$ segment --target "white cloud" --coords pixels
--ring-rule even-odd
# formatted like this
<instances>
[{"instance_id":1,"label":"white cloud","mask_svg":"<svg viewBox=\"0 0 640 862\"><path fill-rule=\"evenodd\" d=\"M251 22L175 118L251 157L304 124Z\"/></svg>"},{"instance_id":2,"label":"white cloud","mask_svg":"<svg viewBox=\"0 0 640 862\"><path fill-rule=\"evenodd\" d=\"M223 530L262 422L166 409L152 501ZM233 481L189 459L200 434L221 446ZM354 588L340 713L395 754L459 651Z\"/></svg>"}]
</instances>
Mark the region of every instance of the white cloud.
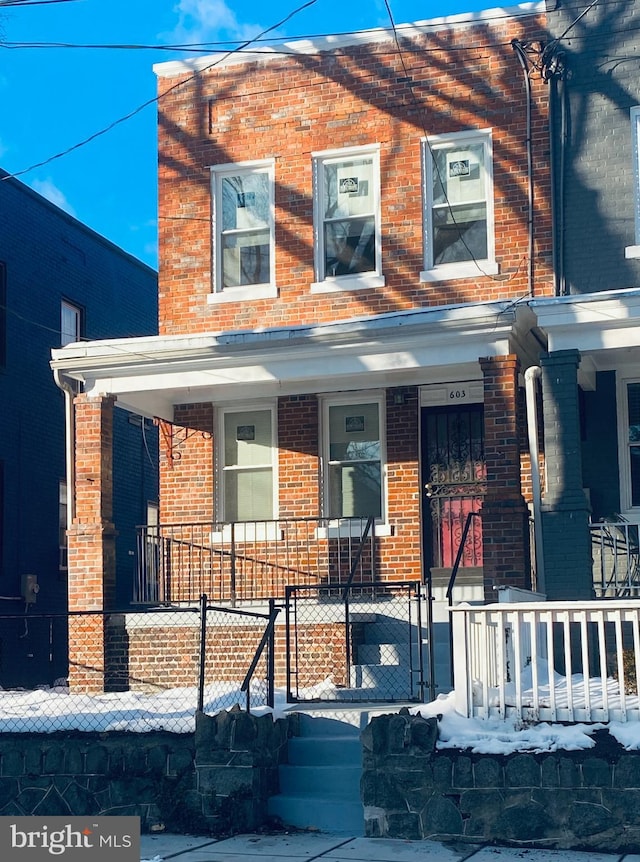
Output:
<instances>
[{"instance_id":1,"label":"white cloud","mask_svg":"<svg viewBox=\"0 0 640 862\"><path fill-rule=\"evenodd\" d=\"M163 39L171 43L200 43L224 39L229 39L243 41L257 35L263 28L256 24L243 24L239 23L234 12L224 0L180 0L173 10L178 15L178 21L174 29L169 33L161 34Z\"/></svg>"},{"instance_id":2,"label":"white cloud","mask_svg":"<svg viewBox=\"0 0 640 862\"><path fill-rule=\"evenodd\" d=\"M76 213L64 194L54 183L49 177L44 180L34 180L31 184L32 188L48 200L72 216L76 217Z\"/></svg>"}]
</instances>

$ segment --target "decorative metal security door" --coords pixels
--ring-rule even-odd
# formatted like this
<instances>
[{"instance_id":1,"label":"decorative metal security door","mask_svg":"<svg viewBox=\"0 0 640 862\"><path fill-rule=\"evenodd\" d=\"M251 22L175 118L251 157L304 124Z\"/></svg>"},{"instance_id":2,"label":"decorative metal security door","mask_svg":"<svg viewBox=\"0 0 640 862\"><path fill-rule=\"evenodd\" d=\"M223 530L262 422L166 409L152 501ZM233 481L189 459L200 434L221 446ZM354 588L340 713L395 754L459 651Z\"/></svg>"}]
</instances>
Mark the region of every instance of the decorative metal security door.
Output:
<instances>
[{"instance_id":1,"label":"decorative metal security door","mask_svg":"<svg viewBox=\"0 0 640 862\"><path fill-rule=\"evenodd\" d=\"M424 528L425 560L432 572L439 570L443 576L452 569L459 547L468 513L479 511L486 491L486 467L484 455L484 412L482 404L467 404L455 406L422 408L422 473L424 492L426 496L424 511ZM472 518L461 560L461 567L482 567L482 527L480 518Z\"/></svg>"}]
</instances>

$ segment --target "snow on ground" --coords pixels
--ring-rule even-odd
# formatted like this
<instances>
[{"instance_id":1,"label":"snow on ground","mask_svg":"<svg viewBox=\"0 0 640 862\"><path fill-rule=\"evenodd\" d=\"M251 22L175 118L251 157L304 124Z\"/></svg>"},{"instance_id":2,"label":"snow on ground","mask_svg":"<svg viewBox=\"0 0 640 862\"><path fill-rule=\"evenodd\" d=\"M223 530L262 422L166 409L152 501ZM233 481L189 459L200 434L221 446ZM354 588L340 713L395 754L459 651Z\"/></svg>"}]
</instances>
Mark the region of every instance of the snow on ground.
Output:
<instances>
[{"instance_id":1,"label":"snow on ground","mask_svg":"<svg viewBox=\"0 0 640 862\"><path fill-rule=\"evenodd\" d=\"M147 732L157 730L185 733L194 731L197 691L193 688L179 688L156 694L130 692L94 695L72 694L66 686L58 685L51 688L40 688L34 691L0 691L0 731L41 733L62 730ZM585 749L595 744L591 734L604 727L627 749L640 749L640 721L564 725L546 723L523 725L514 718L502 720L498 718L484 719L468 718L456 712L453 693L448 693L427 704L412 707L410 712L426 717L439 716L439 748L465 748L478 753L507 754L519 751L537 752ZM245 708L246 696L236 684L218 684L205 692L204 712L213 714L236 703ZM252 707L254 714L272 713L274 718L282 716L287 708L284 690L277 690L275 708ZM321 693L327 697L337 694L330 682L326 680L317 690L305 692L307 697Z\"/></svg>"}]
</instances>

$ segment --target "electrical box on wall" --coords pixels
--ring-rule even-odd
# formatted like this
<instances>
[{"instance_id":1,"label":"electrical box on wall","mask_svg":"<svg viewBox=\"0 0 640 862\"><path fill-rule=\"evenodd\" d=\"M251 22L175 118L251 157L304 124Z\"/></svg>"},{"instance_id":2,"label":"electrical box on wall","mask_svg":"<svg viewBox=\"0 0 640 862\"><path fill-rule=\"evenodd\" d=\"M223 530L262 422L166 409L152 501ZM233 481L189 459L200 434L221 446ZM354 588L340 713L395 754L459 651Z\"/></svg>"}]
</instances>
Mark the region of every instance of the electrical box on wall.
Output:
<instances>
[{"instance_id":1,"label":"electrical box on wall","mask_svg":"<svg viewBox=\"0 0 640 862\"><path fill-rule=\"evenodd\" d=\"M31 574L23 574L21 577L21 594L27 604L31 603L35 603L39 588L37 577L37 575Z\"/></svg>"}]
</instances>

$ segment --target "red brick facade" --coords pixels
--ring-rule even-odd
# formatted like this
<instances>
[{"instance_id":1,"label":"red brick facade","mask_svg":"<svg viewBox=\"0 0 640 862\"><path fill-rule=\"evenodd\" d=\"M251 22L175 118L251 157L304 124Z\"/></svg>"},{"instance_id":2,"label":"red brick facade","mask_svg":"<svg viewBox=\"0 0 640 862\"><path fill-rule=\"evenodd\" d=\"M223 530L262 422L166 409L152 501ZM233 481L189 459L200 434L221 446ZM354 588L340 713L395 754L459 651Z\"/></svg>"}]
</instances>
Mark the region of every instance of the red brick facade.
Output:
<instances>
[{"instance_id":1,"label":"red brick facade","mask_svg":"<svg viewBox=\"0 0 640 862\"><path fill-rule=\"evenodd\" d=\"M511 39L542 39L542 22L534 17L446 31L404 42L401 57L392 40L300 56L281 56L259 62L219 66L197 73L159 79L159 301L160 331L169 334L225 331L337 320L419 307L521 297L527 293L528 220L527 216L526 91ZM493 138L496 256L501 265L500 277L476 277L431 285L420 284L419 274L423 267L423 238L421 142L422 137L491 127ZM312 296L309 287L314 280L313 247L312 152L371 144L380 144L384 288ZM247 303L207 304L211 290L210 167L269 158L275 158L276 280L280 297ZM535 74L530 76L533 94L532 145L535 161L535 284L537 295L552 294L547 123L548 86Z\"/></svg>"},{"instance_id":2,"label":"red brick facade","mask_svg":"<svg viewBox=\"0 0 640 862\"><path fill-rule=\"evenodd\" d=\"M533 16L414 34L403 41L401 53L393 40L216 65L196 73L159 71L159 319L161 336L182 336L325 324L416 310L479 304L553 294L547 128L548 88L537 73L531 75L531 152L535 161L533 259L529 262L527 98L522 72L511 45L513 38L535 42L543 36L543 20ZM428 136L490 129L492 138L496 276L482 273L447 281L421 281L424 259L423 139ZM366 145L379 146L383 286L315 292L314 247L313 154ZM487 493L482 506L485 598L495 600L494 586L529 583L527 509L522 495L521 462L522 399L519 393L518 358L508 346L502 356L474 357L473 378L483 391ZM211 167L273 159L275 190L275 297L244 301L212 301ZM377 550L377 576L392 580L424 579L421 462L421 383L380 374L370 388L346 383L342 392L353 391L354 404L372 399L368 392L383 393L385 521ZM221 441L216 439L218 411L232 403L242 410L242 395L175 403L173 422L161 421L160 522L166 524L206 523L221 531ZM109 402L80 399L77 403L77 517L70 539L70 569L86 571L86 581L70 584L71 608L110 605L110 541ZM275 519L316 518L324 514L326 473L322 447L322 396L335 390L319 366L315 386L291 395L285 390L275 398L277 495ZM154 669L144 664L144 649L132 640L132 674L149 682ZM256 582L256 598L281 595L282 583L273 586L273 567ZM322 633L320 625L308 634L314 650L323 642L323 669L336 631ZM424 385L448 381L445 362L424 372ZM83 656L100 677L102 639L95 655Z\"/></svg>"}]
</instances>

